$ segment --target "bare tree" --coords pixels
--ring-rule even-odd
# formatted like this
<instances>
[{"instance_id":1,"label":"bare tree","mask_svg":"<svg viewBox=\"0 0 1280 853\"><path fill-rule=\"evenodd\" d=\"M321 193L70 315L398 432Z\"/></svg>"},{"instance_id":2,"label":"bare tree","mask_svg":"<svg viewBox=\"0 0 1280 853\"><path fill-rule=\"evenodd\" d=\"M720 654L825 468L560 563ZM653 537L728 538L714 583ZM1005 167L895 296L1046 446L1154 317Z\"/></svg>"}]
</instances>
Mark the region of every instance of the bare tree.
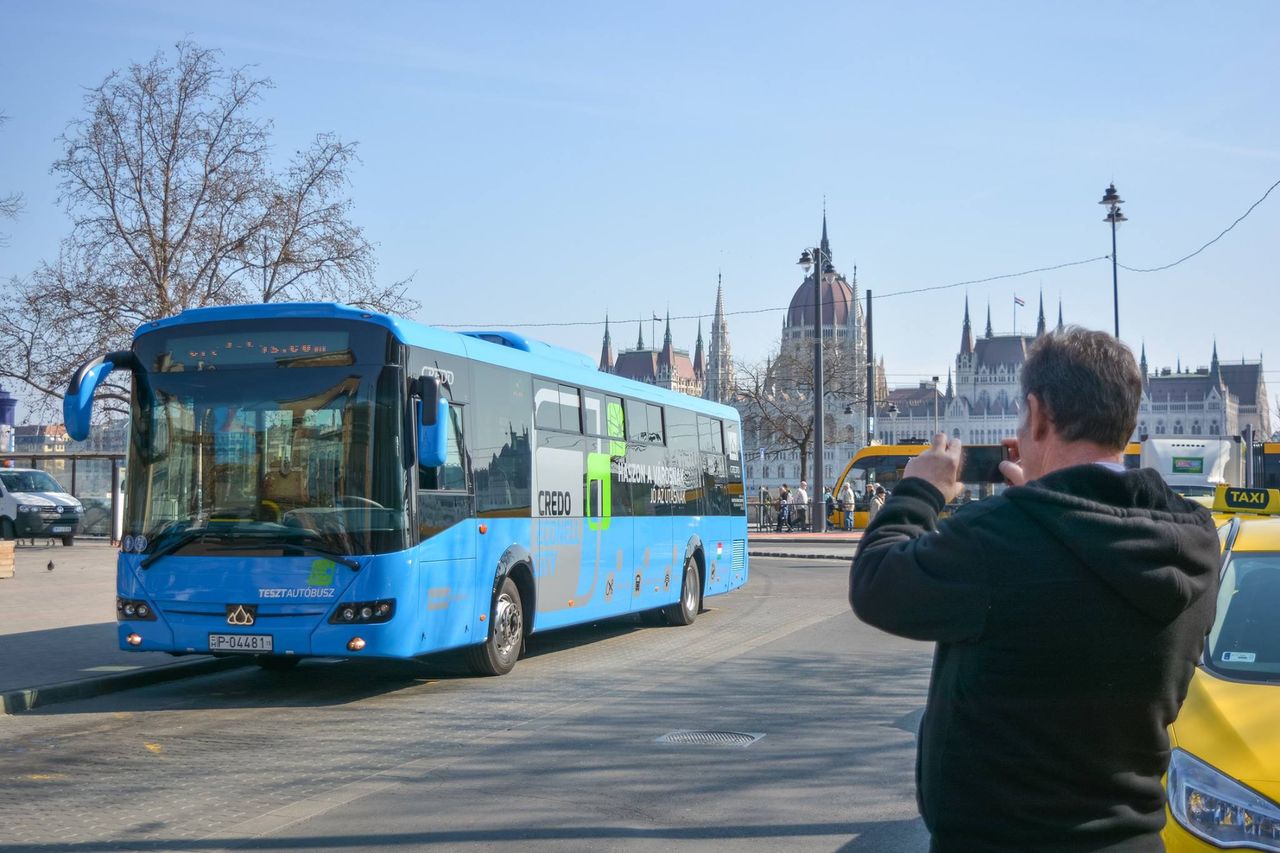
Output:
<instances>
[{"instance_id":1,"label":"bare tree","mask_svg":"<svg viewBox=\"0 0 1280 853\"><path fill-rule=\"evenodd\" d=\"M21 312L0 319L0 333L19 341L18 358L0 369L45 394L59 397L70 371L93 353L126 347L134 327L194 307L258 301L331 300L379 310L414 311L418 305L406 296L407 280L380 287L375 281L373 248L349 217L351 201L343 195L356 154L355 145L322 133L279 174L272 171L268 156L272 123L253 114L271 81L219 66L219 52L181 41L171 62L160 52L148 62L113 72L85 97L85 116L70 123L61 140L65 151L50 171L60 179L61 201L73 224L56 260L43 263L29 278L13 281Z\"/></svg>"},{"instance_id":2,"label":"bare tree","mask_svg":"<svg viewBox=\"0 0 1280 853\"><path fill-rule=\"evenodd\" d=\"M763 362L737 365L735 394L742 414L744 433L759 435L777 448L765 453L774 459L784 452L799 451L801 472L807 472L813 437L815 386L811 347L784 346ZM858 404L865 403L854 373L854 360L849 350L833 341L825 341L823 349L824 396ZM828 413L824 421L825 442L830 446L841 442L835 428L834 413Z\"/></svg>"},{"instance_id":3,"label":"bare tree","mask_svg":"<svg viewBox=\"0 0 1280 853\"><path fill-rule=\"evenodd\" d=\"M23 206L23 195L17 192L8 195L0 196L0 220L16 218ZM7 235L0 233L0 247L6 246L8 241ZM0 113L0 128L9 120L7 115Z\"/></svg>"}]
</instances>

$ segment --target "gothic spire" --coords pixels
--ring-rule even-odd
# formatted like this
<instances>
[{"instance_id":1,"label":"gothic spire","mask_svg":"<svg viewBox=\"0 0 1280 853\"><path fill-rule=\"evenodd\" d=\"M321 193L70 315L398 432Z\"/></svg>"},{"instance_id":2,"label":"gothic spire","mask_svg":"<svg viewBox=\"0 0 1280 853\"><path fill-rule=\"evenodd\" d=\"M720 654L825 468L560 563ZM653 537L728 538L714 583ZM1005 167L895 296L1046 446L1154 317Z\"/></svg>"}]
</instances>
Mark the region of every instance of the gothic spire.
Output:
<instances>
[{"instance_id":1,"label":"gothic spire","mask_svg":"<svg viewBox=\"0 0 1280 853\"><path fill-rule=\"evenodd\" d=\"M829 245L825 202L824 198L823 213L823 219L822 234L820 247L824 259L822 270L824 273L832 264L832 259Z\"/></svg>"},{"instance_id":2,"label":"gothic spire","mask_svg":"<svg viewBox=\"0 0 1280 853\"><path fill-rule=\"evenodd\" d=\"M699 318L698 327L698 331L693 361L693 370L696 378L703 379L705 375L705 365L704 346L702 330L701 318Z\"/></svg>"},{"instance_id":3,"label":"gothic spire","mask_svg":"<svg viewBox=\"0 0 1280 853\"><path fill-rule=\"evenodd\" d=\"M1210 378L1212 382L1220 387L1223 384L1220 369L1220 365L1216 343L1216 338L1215 336L1213 347L1210 369Z\"/></svg>"},{"instance_id":4,"label":"gothic spire","mask_svg":"<svg viewBox=\"0 0 1280 853\"><path fill-rule=\"evenodd\" d=\"M725 402L732 397L734 383L732 357L724 305L722 275L718 272L716 302L711 327L703 395L707 399L717 402Z\"/></svg>"},{"instance_id":5,"label":"gothic spire","mask_svg":"<svg viewBox=\"0 0 1280 853\"><path fill-rule=\"evenodd\" d=\"M985 333L985 337L989 339L994 336L991 318L991 313L990 304L988 300L986 326Z\"/></svg>"},{"instance_id":6,"label":"gothic spire","mask_svg":"<svg viewBox=\"0 0 1280 853\"><path fill-rule=\"evenodd\" d=\"M614 362L609 325L608 316L606 312L605 328L602 345L599 368L603 372L612 372Z\"/></svg>"},{"instance_id":7,"label":"gothic spire","mask_svg":"<svg viewBox=\"0 0 1280 853\"><path fill-rule=\"evenodd\" d=\"M666 315L665 324L664 347L668 347L672 345L672 338L670 326L670 314L668 308Z\"/></svg>"},{"instance_id":8,"label":"gothic spire","mask_svg":"<svg viewBox=\"0 0 1280 853\"><path fill-rule=\"evenodd\" d=\"M644 350L644 344L642 326L643 328L643 321L638 321L638 333L636 349L639 350Z\"/></svg>"},{"instance_id":9,"label":"gothic spire","mask_svg":"<svg viewBox=\"0 0 1280 853\"><path fill-rule=\"evenodd\" d=\"M1039 309L1036 333L1037 337L1044 335L1046 332L1046 320L1044 311L1043 296L1043 291L1041 288L1039 296Z\"/></svg>"},{"instance_id":10,"label":"gothic spire","mask_svg":"<svg viewBox=\"0 0 1280 853\"><path fill-rule=\"evenodd\" d=\"M947 376L947 383L945 397L948 401L952 399L954 395L952 376L952 371L949 366Z\"/></svg>"},{"instance_id":11,"label":"gothic spire","mask_svg":"<svg viewBox=\"0 0 1280 853\"><path fill-rule=\"evenodd\" d=\"M1144 388L1148 383L1148 379L1149 373L1147 356L1145 350L1145 339L1143 339L1141 347L1141 354L1139 366Z\"/></svg>"},{"instance_id":12,"label":"gothic spire","mask_svg":"<svg viewBox=\"0 0 1280 853\"><path fill-rule=\"evenodd\" d=\"M1058 309L1058 317L1056 329L1058 331L1062 331L1064 327L1062 305L1062 300L1060 295Z\"/></svg>"},{"instance_id":13,"label":"gothic spire","mask_svg":"<svg viewBox=\"0 0 1280 853\"><path fill-rule=\"evenodd\" d=\"M969 309L969 301L966 292L965 301L965 308L962 333L962 339L960 349L961 355L970 355L973 351L973 340Z\"/></svg>"}]
</instances>

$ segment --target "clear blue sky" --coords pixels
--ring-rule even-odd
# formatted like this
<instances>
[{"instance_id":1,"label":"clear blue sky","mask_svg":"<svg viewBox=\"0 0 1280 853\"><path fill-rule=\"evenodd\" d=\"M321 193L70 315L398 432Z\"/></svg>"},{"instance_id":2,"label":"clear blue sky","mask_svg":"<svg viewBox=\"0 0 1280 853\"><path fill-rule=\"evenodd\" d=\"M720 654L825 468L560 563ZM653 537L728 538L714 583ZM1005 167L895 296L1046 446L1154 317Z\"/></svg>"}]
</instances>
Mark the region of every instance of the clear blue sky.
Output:
<instances>
[{"instance_id":1,"label":"clear blue sky","mask_svg":"<svg viewBox=\"0 0 1280 853\"><path fill-rule=\"evenodd\" d=\"M68 226L48 167L60 153L55 137L81 110L82 89L184 37L224 51L227 65L251 64L276 83L260 109L274 119L280 161L320 130L360 142L363 164L352 173L355 216L377 247L382 277L415 277L421 320L438 324L579 321L712 312L717 269L723 270L728 311L785 307L801 278L795 257L818 238L825 194L836 266L880 294L1104 255L1111 245L1098 198L1114 178L1131 221L1120 232L1120 261L1142 268L1172 261L1210 239L1280 177L1280 6L1265 0L1220 4L1168 2L598 3L9 2L0 29L0 110L11 117L0 137L0 192L22 191L28 204L0 255L0 281L53 257ZM1279 191L1205 254L1167 273L1121 273L1121 331L1134 348L1144 339L1153 364L1206 364L1215 335L1223 358L1267 356L1271 382L1280 380L1277 328ZM956 354L965 288L876 301L876 341L894 385L945 372ZM997 333L1011 330L1013 293L1027 299L1018 326L1030 331L1041 285L1052 313L1061 294L1069 322L1111 329L1111 265L1099 263L967 288L980 327L990 298ZM735 357L761 360L780 335L782 310L729 318ZM589 326L525 330L547 341L597 354L602 329ZM696 320L673 323L677 346L693 346ZM634 344L635 322L615 329L615 344Z\"/></svg>"}]
</instances>

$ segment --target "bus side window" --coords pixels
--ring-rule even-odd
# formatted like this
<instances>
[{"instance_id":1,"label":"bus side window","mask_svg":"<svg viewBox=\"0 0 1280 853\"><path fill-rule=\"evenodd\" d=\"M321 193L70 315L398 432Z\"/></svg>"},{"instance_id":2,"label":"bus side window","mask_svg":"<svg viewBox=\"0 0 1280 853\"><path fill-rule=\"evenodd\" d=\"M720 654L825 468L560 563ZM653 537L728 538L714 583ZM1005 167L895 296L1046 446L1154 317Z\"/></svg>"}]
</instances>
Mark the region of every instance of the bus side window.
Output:
<instances>
[{"instance_id":1,"label":"bus side window","mask_svg":"<svg viewBox=\"0 0 1280 853\"><path fill-rule=\"evenodd\" d=\"M725 452L731 465L740 463L740 444L737 424L732 423L724 423Z\"/></svg>"},{"instance_id":2,"label":"bus side window","mask_svg":"<svg viewBox=\"0 0 1280 853\"><path fill-rule=\"evenodd\" d=\"M447 434L447 451L445 463L437 468L419 468L419 489L429 491L466 491L468 487L467 469L463 428L462 410L460 406L449 405L449 428Z\"/></svg>"},{"instance_id":3,"label":"bus side window","mask_svg":"<svg viewBox=\"0 0 1280 853\"><path fill-rule=\"evenodd\" d=\"M705 453L724 454L721 428L721 422L717 419L704 416L698 416L699 447Z\"/></svg>"}]
</instances>

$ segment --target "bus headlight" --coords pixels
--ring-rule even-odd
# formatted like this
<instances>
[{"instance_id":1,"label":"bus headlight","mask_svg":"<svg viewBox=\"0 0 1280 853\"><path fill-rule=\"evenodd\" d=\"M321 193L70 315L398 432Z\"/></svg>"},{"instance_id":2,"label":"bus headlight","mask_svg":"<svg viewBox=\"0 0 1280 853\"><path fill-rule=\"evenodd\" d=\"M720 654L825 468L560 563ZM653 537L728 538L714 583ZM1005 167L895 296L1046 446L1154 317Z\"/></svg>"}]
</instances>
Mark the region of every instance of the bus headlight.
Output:
<instances>
[{"instance_id":1,"label":"bus headlight","mask_svg":"<svg viewBox=\"0 0 1280 853\"><path fill-rule=\"evenodd\" d=\"M1168 775L1168 798L1171 813L1179 824L1194 835L1218 846L1228 847L1245 846L1258 850L1280 851L1280 805L1264 797L1183 750L1175 749L1172 754Z\"/></svg>"},{"instance_id":2,"label":"bus headlight","mask_svg":"<svg viewBox=\"0 0 1280 853\"><path fill-rule=\"evenodd\" d=\"M145 601L117 597L117 621L155 621L157 617L151 605Z\"/></svg>"},{"instance_id":3,"label":"bus headlight","mask_svg":"<svg viewBox=\"0 0 1280 853\"><path fill-rule=\"evenodd\" d=\"M328 620L330 624L372 624L388 622L393 616L395 609L395 599L362 602L340 603L335 609Z\"/></svg>"}]
</instances>

